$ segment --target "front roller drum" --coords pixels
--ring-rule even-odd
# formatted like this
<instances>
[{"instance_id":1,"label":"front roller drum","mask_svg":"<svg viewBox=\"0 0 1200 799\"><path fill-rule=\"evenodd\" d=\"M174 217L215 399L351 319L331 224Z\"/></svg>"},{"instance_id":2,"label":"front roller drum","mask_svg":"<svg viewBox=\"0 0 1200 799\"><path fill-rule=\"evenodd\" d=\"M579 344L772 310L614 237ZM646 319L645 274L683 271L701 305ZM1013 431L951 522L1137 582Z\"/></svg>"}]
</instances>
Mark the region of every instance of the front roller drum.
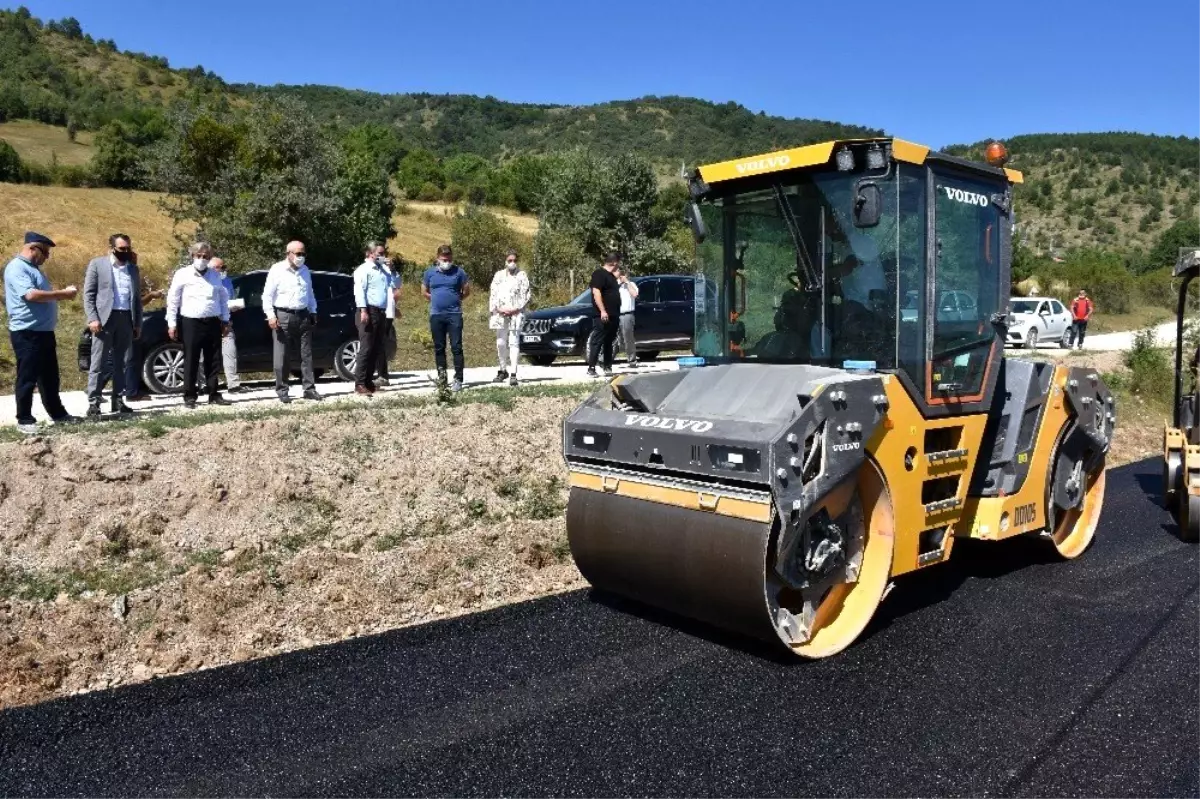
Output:
<instances>
[{"instance_id":1,"label":"front roller drum","mask_svg":"<svg viewBox=\"0 0 1200 799\"><path fill-rule=\"evenodd\" d=\"M855 542L847 562L852 564L834 583L810 592L785 588L771 565L779 523L752 520L573 486L567 510L568 537L574 559L583 576L597 588L732 631L770 641L781 641L797 656L819 658L838 653L860 636L886 591L892 563L894 525L891 501L877 470L869 464L864 466L842 518L857 520L846 539Z\"/></svg>"}]
</instances>

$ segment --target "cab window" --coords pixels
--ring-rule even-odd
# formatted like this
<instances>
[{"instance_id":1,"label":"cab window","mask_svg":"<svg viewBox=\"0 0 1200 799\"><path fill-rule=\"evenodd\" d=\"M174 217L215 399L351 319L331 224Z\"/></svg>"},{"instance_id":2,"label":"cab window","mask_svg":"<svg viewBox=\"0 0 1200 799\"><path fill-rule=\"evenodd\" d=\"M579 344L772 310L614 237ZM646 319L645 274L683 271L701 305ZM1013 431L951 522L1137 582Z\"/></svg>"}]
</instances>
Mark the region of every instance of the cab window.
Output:
<instances>
[{"instance_id":1,"label":"cab window","mask_svg":"<svg viewBox=\"0 0 1200 799\"><path fill-rule=\"evenodd\" d=\"M1064 307L1057 301L1052 301L1052 309L1054 314L1059 315L1065 313Z\"/></svg>"},{"instance_id":2,"label":"cab window","mask_svg":"<svg viewBox=\"0 0 1200 799\"><path fill-rule=\"evenodd\" d=\"M659 302L667 303L670 302L690 302L692 286L691 282L686 282L682 280L673 280L661 279L658 281L659 291Z\"/></svg>"},{"instance_id":3,"label":"cab window","mask_svg":"<svg viewBox=\"0 0 1200 799\"><path fill-rule=\"evenodd\" d=\"M1000 215L991 198L998 188L995 184L955 174L935 172L935 278L937 294L944 296L952 292L956 296L958 309L953 313L939 313L935 316L929 394L931 400L976 397L981 393L995 333L991 317L999 309Z\"/></svg>"},{"instance_id":4,"label":"cab window","mask_svg":"<svg viewBox=\"0 0 1200 799\"><path fill-rule=\"evenodd\" d=\"M637 303L639 304L659 302L659 287L660 281L656 279L637 281L638 291Z\"/></svg>"}]
</instances>

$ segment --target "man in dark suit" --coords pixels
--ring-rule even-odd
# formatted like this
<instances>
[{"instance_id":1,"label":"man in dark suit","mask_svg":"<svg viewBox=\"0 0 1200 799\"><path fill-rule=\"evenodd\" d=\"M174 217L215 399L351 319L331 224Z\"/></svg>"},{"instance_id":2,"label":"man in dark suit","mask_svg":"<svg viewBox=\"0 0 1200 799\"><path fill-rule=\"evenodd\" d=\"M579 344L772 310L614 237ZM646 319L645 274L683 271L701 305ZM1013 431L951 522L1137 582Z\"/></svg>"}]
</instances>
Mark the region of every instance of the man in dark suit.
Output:
<instances>
[{"instance_id":1,"label":"man in dark suit","mask_svg":"<svg viewBox=\"0 0 1200 799\"><path fill-rule=\"evenodd\" d=\"M86 417L91 420L101 419L101 393L111 373L113 385L111 412L128 417L133 411L123 402L126 395L127 365L132 358L134 340L140 336L143 313L140 276L135 260L130 237L124 234L115 234L109 238L109 253L92 260L87 266L84 283L84 307L89 329L93 337L88 383L89 408Z\"/></svg>"}]
</instances>

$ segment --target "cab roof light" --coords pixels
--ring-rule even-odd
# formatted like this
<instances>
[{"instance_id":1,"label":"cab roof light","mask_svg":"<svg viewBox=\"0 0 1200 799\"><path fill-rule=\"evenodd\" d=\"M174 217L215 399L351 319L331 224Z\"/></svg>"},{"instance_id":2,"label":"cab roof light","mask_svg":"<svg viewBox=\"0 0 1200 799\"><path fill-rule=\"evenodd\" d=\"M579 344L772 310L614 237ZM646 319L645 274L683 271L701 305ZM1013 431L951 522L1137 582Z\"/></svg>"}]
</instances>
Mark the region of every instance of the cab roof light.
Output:
<instances>
[{"instance_id":1,"label":"cab roof light","mask_svg":"<svg viewBox=\"0 0 1200 799\"><path fill-rule=\"evenodd\" d=\"M1001 168L1008 162L1009 156L1006 148L1000 141L993 141L987 145L985 153L986 162L995 167Z\"/></svg>"},{"instance_id":2,"label":"cab roof light","mask_svg":"<svg viewBox=\"0 0 1200 799\"><path fill-rule=\"evenodd\" d=\"M866 158L867 168L871 170L876 170L881 169L885 166L886 160L884 150L877 144L873 144L867 149Z\"/></svg>"}]
</instances>

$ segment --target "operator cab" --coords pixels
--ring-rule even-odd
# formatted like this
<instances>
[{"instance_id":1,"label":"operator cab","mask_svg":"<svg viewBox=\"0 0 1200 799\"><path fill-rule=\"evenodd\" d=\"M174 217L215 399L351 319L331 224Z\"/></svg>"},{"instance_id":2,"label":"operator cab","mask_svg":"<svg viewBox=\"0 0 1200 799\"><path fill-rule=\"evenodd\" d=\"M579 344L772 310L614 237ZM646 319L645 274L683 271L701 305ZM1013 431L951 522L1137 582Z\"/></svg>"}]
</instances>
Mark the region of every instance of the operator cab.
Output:
<instances>
[{"instance_id":1,"label":"operator cab","mask_svg":"<svg viewBox=\"0 0 1200 799\"><path fill-rule=\"evenodd\" d=\"M817 364L840 368L870 368L897 374L924 408L983 404L990 395L1003 342L1004 307L1009 293L1010 184L1022 181L1019 173L996 166L954 158L902 140L881 138L817 144L698 168L692 179L692 226L697 235L697 280L707 290L696 290L695 354L709 363L741 362Z\"/></svg>"}]
</instances>

